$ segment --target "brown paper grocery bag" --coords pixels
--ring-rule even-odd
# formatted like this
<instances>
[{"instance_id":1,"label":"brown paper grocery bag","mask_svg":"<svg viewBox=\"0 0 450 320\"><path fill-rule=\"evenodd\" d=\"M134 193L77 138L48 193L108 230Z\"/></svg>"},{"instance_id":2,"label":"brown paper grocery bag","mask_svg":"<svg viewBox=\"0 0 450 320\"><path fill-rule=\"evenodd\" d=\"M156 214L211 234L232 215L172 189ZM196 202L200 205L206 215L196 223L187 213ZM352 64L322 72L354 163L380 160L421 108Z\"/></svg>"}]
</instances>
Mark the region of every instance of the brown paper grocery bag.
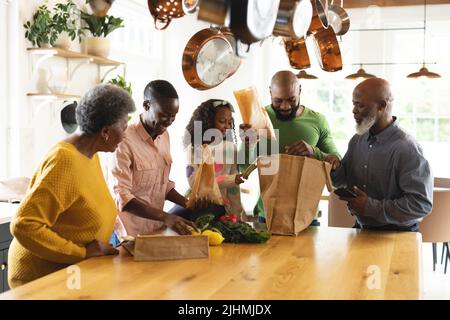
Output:
<instances>
[{"instance_id":1,"label":"brown paper grocery bag","mask_svg":"<svg viewBox=\"0 0 450 320\"><path fill-rule=\"evenodd\" d=\"M202 156L201 163L198 170L196 171L193 185L190 192L188 196L187 208L193 208L197 200L207 200L214 204L223 205L223 201L221 193L215 177L214 159L211 148L207 145L202 145Z\"/></svg>"},{"instance_id":2,"label":"brown paper grocery bag","mask_svg":"<svg viewBox=\"0 0 450 320\"><path fill-rule=\"evenodd\" d=\"M208 236L198 235L194 236L188 235L184 236L180 235L173 236L155 235L138 235L135 240L133 245L128 244L123 246L134 256L134 261L150 261L169 260L188 259L207 258L209 255Z\"/></svg>"},{"instance_id":3,"label":"brown paper grocery bag","mask_svg":"<svg viewBox=\"0 0 450 320\"><path fill-rule=\"evenodd\" d=\"M257 130L262 129L266 130L262 136L266 139L276 140L274 129L268 114L261 102L256 88L254 86L240 90L234 91L234 95L238 104L239 108L242 118L244 124L250 124L253 129ZM262 131L257 133L263 133Z\"/></svg>"},{"instance_id":4,"label":"brown paper grocery bag","mask_svg":"<svg viewBox=\"0 0 450 320\"><path fill-rule=\"evenodd\" d=\"M278 169L277 172L267 172L262 165L258 167L261 194L266 215L266 221L269 231L274 234L285 235L297 235L309 226L316 214L317 210L325 184L329 191L333 191L330 176L331 164L311 158L287 155L285 154L278 154L267 157L258 157L258 163L262 162L266 167L268 162L272 163L277 160Z\"/></svg>"}]
</instances>

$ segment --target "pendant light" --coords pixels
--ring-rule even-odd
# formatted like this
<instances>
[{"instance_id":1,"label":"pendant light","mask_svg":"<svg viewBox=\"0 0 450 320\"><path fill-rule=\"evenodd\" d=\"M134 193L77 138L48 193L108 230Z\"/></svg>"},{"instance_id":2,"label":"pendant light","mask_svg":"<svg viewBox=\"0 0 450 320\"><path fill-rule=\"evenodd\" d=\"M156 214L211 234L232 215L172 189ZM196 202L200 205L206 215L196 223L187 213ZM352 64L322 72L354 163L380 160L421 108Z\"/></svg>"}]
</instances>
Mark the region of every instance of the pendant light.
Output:
<instances>
[{"instance_id":1,"label":"pendant light","mask_svg":"<svg viewBox=\"0 0 450 320\"><path fill-rule=\"evenodd\" d=\"M424 31L423 38L423 61L422 68L417 72L412 73L407 76L407 78L412 78L416 79L421 77L432 78L438 78L442 77L437 73L431 72L427 69L425 64L426 52L426 23L427 17L426 4L426 0L424 0L424 22L423 33Z\"/></svg>"},{"instance_id":2,"label":"pendant light","mask_svg":"<svg viewBox=\"0 0 450 320\"><path fill-rule=\"evenodd\" d=\"M305 79L310 80L317 79L319 78L311 74L308 74L306 71L302 70L295 76L299 79Z\"/></svg>"},{"instance_id":3,"label":"pendant light","mask_svg":"<svg viewBox=\"0 0 450 320\"><path fill-rule=\"evenodd\" d=\"M368 74L363 68L363 66L361 63L360 68L356 73L355 73L348 75L348 76L344 78L350 80L362 79L375 78L376 76L372 74Z\"/></svg>"}]
</instances>

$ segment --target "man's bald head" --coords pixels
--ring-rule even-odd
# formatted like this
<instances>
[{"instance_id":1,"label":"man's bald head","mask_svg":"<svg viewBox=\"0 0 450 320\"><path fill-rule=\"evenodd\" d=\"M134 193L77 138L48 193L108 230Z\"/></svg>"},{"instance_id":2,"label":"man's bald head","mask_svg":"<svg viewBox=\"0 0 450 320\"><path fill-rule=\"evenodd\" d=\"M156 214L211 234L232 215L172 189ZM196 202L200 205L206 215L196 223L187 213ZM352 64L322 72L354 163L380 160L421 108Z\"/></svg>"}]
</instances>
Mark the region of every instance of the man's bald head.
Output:
<instances>
[{"instance_id":1,"label":"man's bald head","mask_svg":"<svg viewBox=\"0 0 450 320\"><path fill-rule=\"evenodd\" d=\"M358 95L370 100L379 102L383 101L390 106L390 102L394 99L393 98L389 82L381 78L370 78L365 80L355 87L354 91L354 95Z\"/></svg>"},{"instance_id":2,"label":"man's bald head","mask_svg":"<svg viewBox=\"0 0 450 320\"><path fill-rule=\"evenodd\" d=\"M270 89L271 98L272 100L272 107L278 119L285 121L294 119L297 115L300 105L300 92L301 90L299 82L295 74L289 71L278 71L272 78Z\"/></svg>"},{"instance_id":3,"label":"man's bald head","mask_svg":"<svg viewBox=\"0 0 450 320\"><path fill-rule=\"evenodd\" d=\"M297 87L299 86L299 82L296 76L293 72L285 70L286 71L280 71L274 74L272 78L271 85L271 87L278 86L287 88L288 87Z\"/></svg>"},{"instance_id":4,"label":"man's bald head","mask_svg":"<svg viewBox=\"0 0 450 320\"><path fill-rule=\"evenodd\" d=\"M389 82L380 78L371 78L362 82L356 86L353 92L353 112L357 125L356 127L357 133L362 134L366 132L370 129L376 132L385 128L392 121L392 102L393 98Z\"/></svg>"}]
</instances>

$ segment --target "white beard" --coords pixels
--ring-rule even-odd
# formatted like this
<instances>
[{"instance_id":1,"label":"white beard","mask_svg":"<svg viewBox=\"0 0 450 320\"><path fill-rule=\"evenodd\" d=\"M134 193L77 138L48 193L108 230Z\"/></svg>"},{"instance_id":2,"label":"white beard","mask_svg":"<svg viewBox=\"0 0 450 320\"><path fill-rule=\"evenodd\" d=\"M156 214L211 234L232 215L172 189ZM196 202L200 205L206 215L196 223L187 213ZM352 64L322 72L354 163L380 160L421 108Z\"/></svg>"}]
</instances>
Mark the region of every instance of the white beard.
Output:
<instances>
[{"instance_id":1,"label":"white beard","mask_svg":"<svg viewBox=\"0 0 450 320\"><path fill-rule=\"evenodd\" d=\"M365 118L364 118L360 124L356 124L355 128L356 130L356 134L358 135L362 135L368 132L370 129L374 124L376 120L376 117L374 116L369 116Z\"/></svg>"}]
</instances>

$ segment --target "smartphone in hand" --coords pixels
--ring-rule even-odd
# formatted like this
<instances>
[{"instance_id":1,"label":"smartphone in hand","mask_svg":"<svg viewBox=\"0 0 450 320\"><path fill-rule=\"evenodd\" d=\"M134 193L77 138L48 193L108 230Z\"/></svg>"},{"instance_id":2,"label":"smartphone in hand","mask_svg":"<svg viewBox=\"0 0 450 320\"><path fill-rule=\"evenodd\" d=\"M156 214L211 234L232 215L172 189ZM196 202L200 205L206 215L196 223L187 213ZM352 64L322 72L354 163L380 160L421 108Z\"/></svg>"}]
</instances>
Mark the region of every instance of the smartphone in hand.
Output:
<instances>
[{"instance_id":1,"label":"smartphone in hand","mask_svg":"<svg viewBox=\"0 0 450 320\"><path fill-rule=\"evenodd\" d=\"M357 196L355 192L347 188L340 188L335 190L334 189L334 193L340 197L349 198L356 198Z\"/></svg>"}]
</instances>

